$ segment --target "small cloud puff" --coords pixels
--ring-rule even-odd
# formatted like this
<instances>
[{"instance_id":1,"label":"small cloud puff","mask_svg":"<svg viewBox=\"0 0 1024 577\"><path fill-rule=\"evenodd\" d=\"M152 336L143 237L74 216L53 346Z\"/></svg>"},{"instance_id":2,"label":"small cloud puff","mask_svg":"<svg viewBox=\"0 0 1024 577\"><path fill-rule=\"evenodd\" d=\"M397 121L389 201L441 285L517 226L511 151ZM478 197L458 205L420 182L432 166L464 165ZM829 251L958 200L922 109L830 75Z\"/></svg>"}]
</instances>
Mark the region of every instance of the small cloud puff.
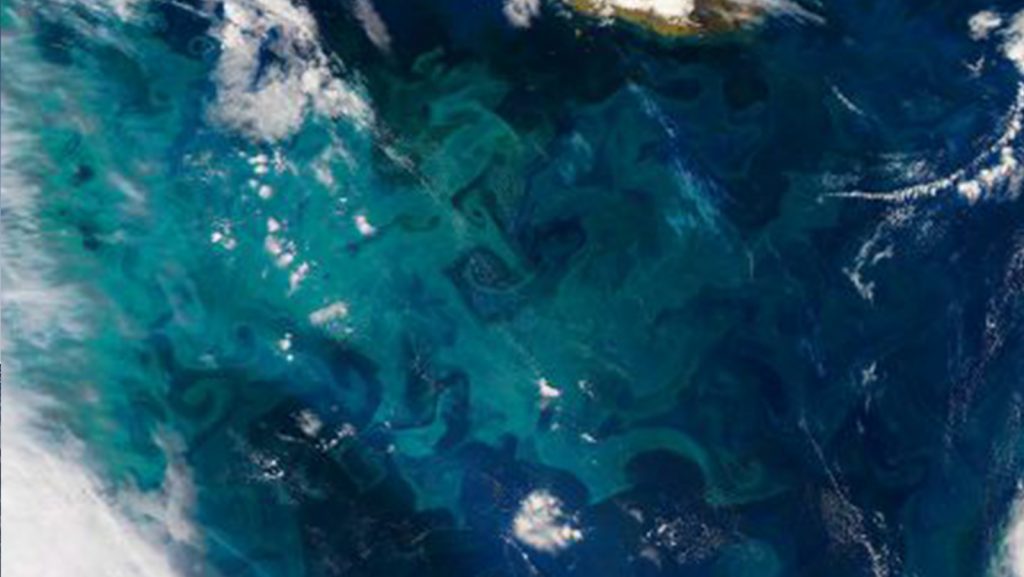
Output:
<instances>
[{"instance_id":1,"label":"small cloud puff","mask_svg":"<svg viewBox=\"0 0 1024 577\"><path fill-rule=\"evenodd\" d=\"M503 12L507 19L513 26L521 28L527 28L540 13L540 0L505 0L503 7Z\"/></svg>"},{"instance_id":2,"label":"small cloud puff","mask_svg":"<svg viewBox=\"0 0 1024 577\"><path fill-rule=\"evenodd\" d=\"M582 531L574 525L573 520L562 510L562 501L546 490L535 490L527 495L521 502L512 526L513 534L517 540L534 549L547 553L556 553L583 539Z\"/></svg>"}]
</instances>

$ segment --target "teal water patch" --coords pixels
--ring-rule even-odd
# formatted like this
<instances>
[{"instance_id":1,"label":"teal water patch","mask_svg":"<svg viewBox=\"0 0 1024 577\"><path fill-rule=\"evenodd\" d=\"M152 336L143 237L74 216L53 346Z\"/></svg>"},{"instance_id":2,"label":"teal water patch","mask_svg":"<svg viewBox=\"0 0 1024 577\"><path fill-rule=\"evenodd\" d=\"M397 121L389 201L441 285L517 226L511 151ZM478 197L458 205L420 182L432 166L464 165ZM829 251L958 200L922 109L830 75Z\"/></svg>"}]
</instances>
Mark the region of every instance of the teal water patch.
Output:
<instances>
[{"instance_id":1,"label":"teal water patch","mask_svg":"<svg viewBox=\"0 0 1024 577\"><path fill-rule=\"evenodd\" d=\"M822 27L770 26L749 36L667 45L577 19L549 5L528 30L507 25L499 2L481 2L472 10L444 1L416 3L255 0L214 3L5 4L2 14L4 124L23 138L4 147L24 185L4 199L5 351L31 388L57 401L46 416L84 442L90 465L117 496L129 489L160 496L174 467L185 469L192 492L182 508L197 537L181 547L185 575L965 575L986 571L1020 474L1021 208L1012 183L975 204L953 193L891 204L855 202L832 194L860 187L899 188L912 168L929 177L961 163L1014 101L1016 73L989 43L971 41L954 6L915 29L933 40L935 58L921 63L916 51L884 52L864 31L893 18L870 11L861 21L840 1ZM953 76L941 90L881 82L908 69L922 79ZM364 31L370 3L389 32L386 51ZM980 73L962 69L962 61L983 56L997 62ZM879 91L898 91L907 112L891 109ZM849 33L872 48L852 61ZM857 74L868 63L879 76Z\"/></svg>"}]
</instances>

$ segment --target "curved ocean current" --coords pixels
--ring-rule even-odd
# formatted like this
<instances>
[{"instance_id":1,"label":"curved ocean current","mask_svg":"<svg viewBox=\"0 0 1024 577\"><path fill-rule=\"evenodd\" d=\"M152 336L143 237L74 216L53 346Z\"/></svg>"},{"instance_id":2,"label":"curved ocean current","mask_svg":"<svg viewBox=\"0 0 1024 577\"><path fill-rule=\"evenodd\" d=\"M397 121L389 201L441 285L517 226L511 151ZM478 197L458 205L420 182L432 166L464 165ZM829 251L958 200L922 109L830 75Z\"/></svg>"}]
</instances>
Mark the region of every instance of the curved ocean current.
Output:
<instances>
[{"instance_id":1,"label":"curved ocean current","mask_svg":"<svg viewBox=\"0 0 1024 577\"><path fill-rule=\"evenodd\" d=\"M7 577L541 577L1024 577L1024 5L1010 0L744 0L758 17L740 30L665 38L639 24L582 13L563 0L4 0L0 7L2 342L3 574Z\"/></svg>"}]
</instances>

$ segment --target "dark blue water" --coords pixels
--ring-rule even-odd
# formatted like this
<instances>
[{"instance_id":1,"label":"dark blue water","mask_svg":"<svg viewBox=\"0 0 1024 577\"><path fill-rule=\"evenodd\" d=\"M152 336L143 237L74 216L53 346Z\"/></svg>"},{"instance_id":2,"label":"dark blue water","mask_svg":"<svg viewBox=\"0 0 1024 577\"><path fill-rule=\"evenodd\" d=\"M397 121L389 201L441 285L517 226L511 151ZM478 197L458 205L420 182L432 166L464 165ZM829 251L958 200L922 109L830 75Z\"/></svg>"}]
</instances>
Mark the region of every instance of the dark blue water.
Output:
<instances>
[{"instance_id":1,"label":"dark blue water","mask_svg":"<svg viewBox=\"0 0 1024 577\"><path fill-rule=\"evenodd\" d=\"M549 1L526 29L508 23L501 2L450 0L266 0L99 3L12 1L3 5L4 152L12 168L4 192L4 360L19 372L18 386L52 399L46 419L83 442L85 461L114 496L129 490L166 497L171 469L187 477L189 538L166 538L184 576L795 576L956 577L1011 575L1005 535L1024 470L1024 229L1021 115L1024 99L1024 13L1016 2L833 1L804 7L815 19L774 14L736 33L669 40L633 27L598 22ZM968 21L984 9L1000 23L973 33Z\"/></svg>"}]
</instances>

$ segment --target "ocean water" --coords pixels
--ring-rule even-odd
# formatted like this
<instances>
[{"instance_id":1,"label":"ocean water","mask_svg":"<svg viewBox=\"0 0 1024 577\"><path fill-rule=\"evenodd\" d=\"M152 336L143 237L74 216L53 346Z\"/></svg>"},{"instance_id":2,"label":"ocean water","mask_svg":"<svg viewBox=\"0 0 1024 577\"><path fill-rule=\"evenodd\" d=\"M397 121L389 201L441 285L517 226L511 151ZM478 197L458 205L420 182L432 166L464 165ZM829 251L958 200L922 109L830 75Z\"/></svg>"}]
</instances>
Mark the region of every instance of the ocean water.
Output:
<instances>
[{"instance_id":1,"label":"ocean water","mask_svg":"<svg viewBox=\"0 0 1024 577\"><path fill-rule=\"evenodd\" d=\"M0 14L2 61L2 238L4 575L19 576L408 576L1022 577L1024 567L1024 6L1010 0L761 2L763 21L735 33L668 41L631 26L580 16L561 3L479 0L4 0Z\"/></svg>"}]
</instances>

